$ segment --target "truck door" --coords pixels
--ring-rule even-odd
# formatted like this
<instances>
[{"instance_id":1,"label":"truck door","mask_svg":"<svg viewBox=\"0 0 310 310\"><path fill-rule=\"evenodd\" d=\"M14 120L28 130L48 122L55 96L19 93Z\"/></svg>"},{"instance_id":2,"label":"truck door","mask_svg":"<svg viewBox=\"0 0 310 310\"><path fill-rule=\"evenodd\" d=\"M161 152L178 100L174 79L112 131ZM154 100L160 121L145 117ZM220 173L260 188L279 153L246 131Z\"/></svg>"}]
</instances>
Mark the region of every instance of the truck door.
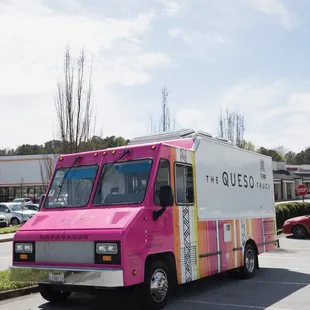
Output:
<instances>
[{"instance_id":1,"label":"truck door","mask_svg":"<svg viewBox=\"0 0 310 310\"><path fill-rule=\"evenodd\" d=\"M172 155L174 164L172 175L174 176L175 200L175 205L173 209L174 242L175 248L175 253L177 266L178 282L183 283L190 282L199 278L198 265L197 236L197 212L195 200L195 161L194 152L184 149L175 149L175 154Z\"/></svg>"}]
</instances>

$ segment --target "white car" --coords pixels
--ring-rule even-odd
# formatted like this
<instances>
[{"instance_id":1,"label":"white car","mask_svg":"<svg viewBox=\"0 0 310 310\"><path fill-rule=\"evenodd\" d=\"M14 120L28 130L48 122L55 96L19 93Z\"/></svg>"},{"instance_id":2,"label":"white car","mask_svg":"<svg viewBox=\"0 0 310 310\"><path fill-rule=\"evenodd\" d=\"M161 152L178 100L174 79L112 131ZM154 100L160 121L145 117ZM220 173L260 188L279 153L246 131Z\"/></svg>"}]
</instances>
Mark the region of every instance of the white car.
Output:
<instances>
[{"instance_id":1,"label":"white car","mask_svg":"<svg viewBox=\"0 0 310 310\"><path fill-rule=\"evenodd\" d=\"M9 222L7 216L5 215L0 215L0 228L6 227L9 226Z\"/></svg>"},{"instance_id":2,"label":"white car","mask_svg":"<svg viewBox=\"0 0 310 310\"><path fill-rule=\"evenodd\" d=\"M24 207L22 204L18 203L0 203L0 215L5 216L6 216L10 225L18 225L23 223L27 221L34 215L38 213L39 212L27 209L26 204Z\"/></svg>"}]
</instances>

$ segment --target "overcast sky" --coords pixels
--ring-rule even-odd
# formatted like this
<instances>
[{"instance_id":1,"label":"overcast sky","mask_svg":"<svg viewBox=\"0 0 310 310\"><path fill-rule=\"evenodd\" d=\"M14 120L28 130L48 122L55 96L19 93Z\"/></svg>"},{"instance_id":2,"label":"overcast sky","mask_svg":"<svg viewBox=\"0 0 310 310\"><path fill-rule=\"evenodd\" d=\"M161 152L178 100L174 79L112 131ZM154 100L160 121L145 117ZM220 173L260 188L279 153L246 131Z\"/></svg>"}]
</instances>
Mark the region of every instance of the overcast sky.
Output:
<instances>
[{"instance_id":1,"label":"overcast sky","mask_svg":"<svg viewBox=\"0 0 310 310\"><path fill-rule=\"evenodd\" d=\"M246 137L258 146L273 147L282 145L294 151L299 151L310 144L307 138L310 131L310 13L310 1L260 0L87 0L0 0L0 66L1 70L0 97L0 148L15 147L22 143L40 144L53 138L57 128L54 101L57 78L62 72L62 59L65 47L68 43L76 56L83 46L88 55L93 55L93 99L97 109L97 124L98 132L103 128L103 135L122 135L127 138L150 133L149 113L155 119L159 119L160 90L163 85L168 86L171 112L175 118L177 128L193 127L216 134L220 107L236 109L245 114L246 128Z\"/></svg>"}]
</instances>

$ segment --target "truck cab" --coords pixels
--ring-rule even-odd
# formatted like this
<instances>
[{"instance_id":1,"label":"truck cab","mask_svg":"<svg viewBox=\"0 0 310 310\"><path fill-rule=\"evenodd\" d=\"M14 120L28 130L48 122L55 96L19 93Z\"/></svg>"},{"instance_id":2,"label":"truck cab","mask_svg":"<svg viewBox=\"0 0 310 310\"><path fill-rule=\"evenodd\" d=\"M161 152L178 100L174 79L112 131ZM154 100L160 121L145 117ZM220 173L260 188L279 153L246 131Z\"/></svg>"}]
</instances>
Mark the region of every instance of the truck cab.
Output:
<instances>
[{"instance_id":1,"label":"truck cab","mask_svg":"<svg viewBox=\"0 0 310 310\"><path fill-rule=\"evenodd\" d=\"M165 305L169 279L175 280L175 260L173 252L173 232L169 224L172 220L172 211L166 208L174 204L169 157L169 148L161 143L147 145L122 147L111 150L106 150L59 156L46 196L41 199L40 212L19 229L13 240L13 260L10 272L12 280L37 283L41 294L47 301L54 302L67 299L72 292L106 288L139 287L140 295L148 309L160 309Z\"/></svg>"}]
</instances>

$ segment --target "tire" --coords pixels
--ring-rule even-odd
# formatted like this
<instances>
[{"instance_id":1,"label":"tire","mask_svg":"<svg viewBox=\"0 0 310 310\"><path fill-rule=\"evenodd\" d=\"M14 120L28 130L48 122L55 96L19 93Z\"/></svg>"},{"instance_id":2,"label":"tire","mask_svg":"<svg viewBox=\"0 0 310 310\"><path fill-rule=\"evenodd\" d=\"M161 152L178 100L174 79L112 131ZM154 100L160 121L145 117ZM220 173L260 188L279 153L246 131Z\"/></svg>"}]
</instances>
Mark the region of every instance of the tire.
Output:
<instances>
[{"instance_id":1,"label":"tire","mask_svg":"<svg viewBox=\"0 0 310 310\"><path fill-rule=\"evenodd\" d=\"M140 291L139 295L142 297L140 301L140 305L142 306L142 309L149 310L159 310L163 309L166 305L168 301L168 297L171 289L172 283L169 269L166 264L161 261L155 261L147 263L146 267L144 284L143 282L142 287L142 292ZM162 291L158 291L159 288Z\"/></svg>"},{"instance_id":2,"label":"tire","mask_svg":"<svg viewBox=\"0 0 310 310\"><path fill-rule=\"evenodd\" d=\"M47 285L39 284L39 291L42 297L49 302L54 303L63 302L67 300L70 297L71 293L71 292L58 291L54 291L51 285Z\"/></svg>"},{"instance_id":3,"label":"tire","mask_svg":"<svg viewBox=\"0 0 310 310\"><path fill-rule=\"evenodd\" d=\"M240 268L240 274L243 279L249 279L254 277L257 269L257 265L258 259L257 253L253 245L249 244L247 244L244 251L244 263L243 267Z\"/></svg>"},{"instance_id":4,"label":"tire","mask_svg":"<svg viewBox=\"0 0 310 310\"><path fill-rule=\"evenodd\" d=\"M306 227L302 225L295 225L292 230L293 236L298 239L304 239L308 237L309 235L308 231Z\"/></svg>"},{"instance_id":5,"label":"tire","mask_svg":"<svg viewBox=\"0 0 310 310\"><path fill-rule=\"evenodd\" d=\"M13 217L10 222L11 225L14 226L21 224L20 223L19 219L15 217Z\"/></svg>"}]
</instances>

